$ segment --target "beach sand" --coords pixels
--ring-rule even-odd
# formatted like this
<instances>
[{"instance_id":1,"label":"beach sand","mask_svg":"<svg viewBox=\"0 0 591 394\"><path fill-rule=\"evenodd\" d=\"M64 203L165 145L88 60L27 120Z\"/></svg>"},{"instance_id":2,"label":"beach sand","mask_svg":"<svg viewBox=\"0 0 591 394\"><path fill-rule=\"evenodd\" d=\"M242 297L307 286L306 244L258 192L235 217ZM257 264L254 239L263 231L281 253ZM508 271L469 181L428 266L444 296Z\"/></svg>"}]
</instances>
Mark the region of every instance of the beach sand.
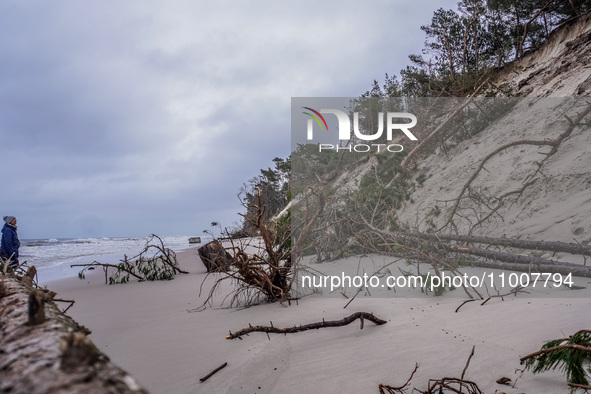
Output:
<instances>
[{"instance_id":1,"label":"beach sand","mask_svg":"<svg viewBox=\"0 0 591 394\"><path fill-rule=\"evenodd\" d=\"M537 375L526 372L521 376L519 358L540 349L545 341L570 335L583 328L591 328L591 278L576 278L577 284L585 286L582 290L559 291L556 296L534 297L523 295L492 299L484 305L479 302L467 303L455 312L466 297L457 290L441 297L427 296L414 289L411 297L399 298L376 293L369 297L361 294L344 310L347 299L337 293L308 296L288 306L277 303L254 306L246 309L219 307L221 299L230 288L223 288L212 306L201 312L188 312L203 303L207 290L199 297L200 286L206 274L195 247L178 253L180 265L191 273L177 276L173 281L105 285L103 272L97 272L86 279L71 278L46 283L63 298L77 301L67 314L92 330L91 339L113 362L129 372L152 393L377 393L379 383L399 386L405 383L418 362L419 367L409 386L425 390L429 379L460 377L473 346L476 350L464 377L477 383L484 393L567 393L566 377L553 371ZM362 331L357 321L347 326L315 330L285 335L252 333L241 340L226 340L228 332L246 328L250 324L283 327L329 320L339 320L357 311L371 312L388 323L378 326L366 321ZM334 274L343 268L357 269L358 259L351 258L337 262L315 265L315 269ZM228 366L201 384L199 379L227 361ZM515 388L495 383L502 376L518 380Z\"/></svg>"}]
</instances>

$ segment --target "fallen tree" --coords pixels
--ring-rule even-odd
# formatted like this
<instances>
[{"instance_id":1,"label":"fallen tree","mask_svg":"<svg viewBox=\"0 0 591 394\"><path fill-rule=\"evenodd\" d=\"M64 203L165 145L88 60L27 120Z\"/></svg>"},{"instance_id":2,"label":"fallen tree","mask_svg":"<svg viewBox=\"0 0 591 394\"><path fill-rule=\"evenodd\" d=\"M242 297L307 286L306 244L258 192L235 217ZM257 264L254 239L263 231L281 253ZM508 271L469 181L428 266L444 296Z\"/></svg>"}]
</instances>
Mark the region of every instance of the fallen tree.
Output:
<instances>
[{"instance_id":1,"label":"fallen tree","mask_svg":"<svg viewBox=\"0 0 591 394\"><path fill-rule=\"evenodd\" d=\"M206 244L198 249L198 253L209 274L209 272L227 271L230 265L231 265L232 257L226 250L220 241L217 239Z\"/></svg>"},{"instance_id":2,"label":"fallen tree","mask_svg":"<svg viewBox=\"0 0 591 394\"><path fill-rule=\"evenodd\" d=\"M471 264L482 267L527 272L538 272L559 273L565 275L571 274L575 276L586 277L591 277L591 267L583 265L545 259L537 257L466 246L441 242L443 239L476 242L491 245L500 245L518 247L526 249L567 251L572 254L585 256L589 254L589 246L559 242L525 241L509 239L503 241L497 238L477 237L461 235L436 235L416 233L395 232L379 229L362 216L362 221L370 231L377 235L383 240L382 246L390 244L421 245L425 246L424 241L428 241L427 247L431 253L438 254L445 252L468 255L485 258L487 260L472 260Z\"/></svg>"},{"instance_id":3,"label":"fallen tree","mask_svg":"<svg viewBox=\"0 0 591 394\"><path fill-rule=\"evenodd\" d=\"M313 209L307 206L305 219L298 234L292 234L291 222L288 215L278 217L272 221L264 220L266 207L262 202L260 192L258 196L258 204L249 206L251 215L242 215L249 224L261 237L237 241L230 239L230 245L216 252L216 265L226 265L223 270L209 270L201 285L200 294L203 289L203 285L210 275L217 275L202 306L191 311L200 311L212 302L214 296L224 281L230 280L234 282L234 290L223 299L230 298L230 306L237 305L248 306L260 302L292 301L298 298L292 291L299 272L305 272L305 268L298 265L302 245L313 230L313 225L324 208L324 201L322 193L315 193L310 188L305 195L307 204L311 194L318 198L318 206ZM221 263L217 256L225 256L228 261Z\"/></svg>"},{"instance_id":4,"label":"fallen tree","mask_svg":"<svg viewBox=\"0 0 591 394\"><path fill-rule=\"evenodd\" d=\"M0 369L2 376L0 383L0 393L71 393L76 392L107 393L147 393L134 379L122 369L112 364L107 356L98 350L87 335L91 332L60 311L53 301L55 293L47 290L35 288L31 284L35 270L32 270L19 281L15 276L0 274Z\"/></svg>"},{"instance_id":5,"label":"fallen tree","mask_svg":"<svg viewBox=\"0 0 591 394\"><path fill-rule=\"evenodd\" d=\"M188 274L188 272L180 269L175 252L170 249L165 247L163 241L159 236L152 234L146 242L144 249L138 254L128 259L126 254L119 264L111 264L94 261L93 263L83 264L74 264L69 267L84 267L78 274L80 279L84 279L86 270L102 267L105 275L105 284L128 283L131 275L140 281L172 280L176 274ZM109 277L108 272L109 268L112 268L114 272Z\"/></svg>"},{"instance_id":6,"label":"fallen tree","mask_svg":"<svg viewBox=\"0 0 591 394\"><path fill-rule=\"evenodd\" d=\"M471 243L519 248L519 249L540 250L554 252L561 252L587 256L591 256L591 245L587 245L578 243L571 243L555 241L543 241L527 240L507 238L499 238L480 236L448 234L409 233L408 235L435 241L447 240Z\"/></svg>"}]
</instances>

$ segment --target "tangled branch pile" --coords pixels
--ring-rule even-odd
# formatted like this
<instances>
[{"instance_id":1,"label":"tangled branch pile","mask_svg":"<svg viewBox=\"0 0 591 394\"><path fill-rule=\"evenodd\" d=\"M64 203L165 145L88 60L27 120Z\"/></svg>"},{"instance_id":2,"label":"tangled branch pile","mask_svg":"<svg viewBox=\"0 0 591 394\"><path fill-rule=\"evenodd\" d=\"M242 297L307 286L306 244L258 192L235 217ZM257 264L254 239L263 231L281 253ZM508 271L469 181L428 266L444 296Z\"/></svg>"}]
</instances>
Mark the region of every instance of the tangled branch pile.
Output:
<instances>
[{"instance_id":1,"label":"tangled branch pile","mask_svg":"<svg viewBox=\"0 0 591 394\"><path fill-rule=\"evenodd\" d=\"M229 279L234 282L234 290L227 296L231 298L231 304L249 305L261 301L273 302L292 299L290 293L294 278L290 249L291 233L288 220L276 219L272 228L265 218L266 207L262 204L259 192L258 203L249 207L251 214L247 215L242 215L252 228L259 234L260 238L251 238L244 240L236 240L228 236L232 246L218 250L220 243L217 239L211 243L211 249L215 249L214 258L218 262L204 260L209 272L204 281L211 275L218 275L205 300L202 307L211 302L212 298L223 282ZM210 270L211 265L218 268Z\"/></svg>"},{"instance_id":2,"label":"tangled branch pile","mask_svg":"<svg viewBox=\"0 0 591 394\"><path fill-rule=\"evenodd\" d=\"M125 255L123 260L117 265L113 264L101 263L96 261L89 264L75 264L70 267L84 267L79 273L79 278L84 279L86 271L95 267L102 267L105 274L105 283L113 284L129 282L131 276L141 281L172 280L176 274L187 274L188 272L181 270L178 264L175 252L170 249L165 247L161 238L153 233L147 241L143 250L138 254L130 258ZM111 276L107 276L109 267L115 270Z\"/></svg>"}]
</instances>

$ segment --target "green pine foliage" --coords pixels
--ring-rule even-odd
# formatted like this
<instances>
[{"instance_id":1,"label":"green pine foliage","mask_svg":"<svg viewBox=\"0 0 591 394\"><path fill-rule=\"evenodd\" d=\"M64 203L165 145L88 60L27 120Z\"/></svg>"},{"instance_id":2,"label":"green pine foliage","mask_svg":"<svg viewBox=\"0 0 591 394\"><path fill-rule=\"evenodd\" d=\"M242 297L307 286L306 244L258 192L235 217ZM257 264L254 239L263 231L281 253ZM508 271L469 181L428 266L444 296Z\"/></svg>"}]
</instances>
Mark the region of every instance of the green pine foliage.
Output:
<instances>
[{"instance_id":1,"label":"green pine foliage","mask_svg":"<svg viewBox=\"0 0 591 394\"><path fill-rule=\"evenodd\" d=\"M554 340L546 342L541 349L548 351L534 357L529 358L525 362L526 369L530 370L534 373L539 373L557 369L566 374L567 380L570 383L589 386L589 375L591 372L591 331L587 330L581 330L571 337ZM588 349L566 347L563 345L577 345ZM547 350L554 349L550 351Z\"/></svg>"},{"instance_id":2,"label":"green pine foliage","mask_svg":"<svg viewBox=\"0 0 591 394\"><path fill-rule=\"evenodd\" d=\"M138 255L129 258L125 255L118 265L95 262L89 264L75 265L84 267L78 274L79 279L85 279L85 274L87 270L97 267L102 267L105 272L105 282L107 282L107 274L110 269L115 271L108 278L108 284L123 284L129 282L133 277L139 281L172 280L176 274L183 273L188 273L180 268L176 257L176 253L170 249L166 248L161 238L154 234L148 239L144 248Z\"/></svg>"},{"instance_id":3,"label":"green pine foliage","mask_svg":"<svg viewBox=\"0 0 591 394\"><path fill-rule=\"evenodd\" d=\"M126 259L117 265L116 271L109 277L109 284L123 284L129 282L131 273L133 273L143 278L138 281L146 281L173 280L176 272L175 267L165 263L158 257L147 258L142 256L134 260L130 261Z\"/></svg>"},{"instance_id":4,"label":"green pine foliage","mask_svg":"<svg viewBox=\"0 0 591 394\"><path fill-rule=\"evenodd\" d=\"M291 156L285 159L279 158L273 158L274 168L261 169L259 175L252 178L243 187L240 193L244 207L246 208L246 216L250 219L255 221L256 215L256 211L253 207L258 204L259 192L262 203L266 207L262 218L267 221L282 210L288 203L291 195L290 184ZM255 230L248 220L245 219L242 226L241 233L254 235Z\"/></svg>"},{"instance_id":5,"label":"green pine foliage","mask_svg":"<svg viewBox=\"0 0 591 394\"><path fill-rule=\"evenodd\" d=\"M399 96L422 97L453 97L470 95L485 73L492 69L501 67L510 62L520 58L527 52L538 48L545 43L555 28L591 9L591 0L464 0L459 2L457 11L440 8L434 12L431 22L420 27L425 33L425 43L421 53L409 55L410 65L400 71L400 83L394 77L386 75L386 85L390 87L383 91L390 97ZM371 92L365 94L375 95L376 80Z\"/></svg>"}]
</instances>

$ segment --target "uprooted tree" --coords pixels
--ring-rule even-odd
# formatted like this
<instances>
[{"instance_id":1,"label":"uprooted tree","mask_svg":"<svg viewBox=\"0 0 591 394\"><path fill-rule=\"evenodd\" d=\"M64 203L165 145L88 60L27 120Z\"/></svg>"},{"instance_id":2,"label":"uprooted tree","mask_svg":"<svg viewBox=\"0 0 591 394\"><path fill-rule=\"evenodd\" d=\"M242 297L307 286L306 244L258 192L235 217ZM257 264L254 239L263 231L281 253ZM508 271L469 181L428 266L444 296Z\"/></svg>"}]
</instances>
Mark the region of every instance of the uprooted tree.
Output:
<instances>
[{"instance_id":1,"label":"uprooted tree","mask_svg":"<svg viewBox=\"0 0 591 394\"><path fill-rule=\"evenodd\" d=\"M202 284L212 275L216 276L202 307L211 302L216 292L225 281L232 281L235 287L226 298L230 297L230 305L250 305L257 302L289 301L295 298L292 292L294 283L301 267L293 262L293 245L290 216L290 211L286 210L270 221L264 220L266 208L263 204L259 192L257 204L250 206L249 215L242 215L259 236L234 240L227 232L224 237L229 245L213 254L217 257L217 262L205 262L224 269L212 269L205 278ZM311 215L310 222L314 221L322 211L324 205L322 195L317 195L319 203ZM311 228L306 226L295 240L296 245L304 239ZM215 244L220 245L219 240L214 240Z\"/></svg>"}]
</instances>

